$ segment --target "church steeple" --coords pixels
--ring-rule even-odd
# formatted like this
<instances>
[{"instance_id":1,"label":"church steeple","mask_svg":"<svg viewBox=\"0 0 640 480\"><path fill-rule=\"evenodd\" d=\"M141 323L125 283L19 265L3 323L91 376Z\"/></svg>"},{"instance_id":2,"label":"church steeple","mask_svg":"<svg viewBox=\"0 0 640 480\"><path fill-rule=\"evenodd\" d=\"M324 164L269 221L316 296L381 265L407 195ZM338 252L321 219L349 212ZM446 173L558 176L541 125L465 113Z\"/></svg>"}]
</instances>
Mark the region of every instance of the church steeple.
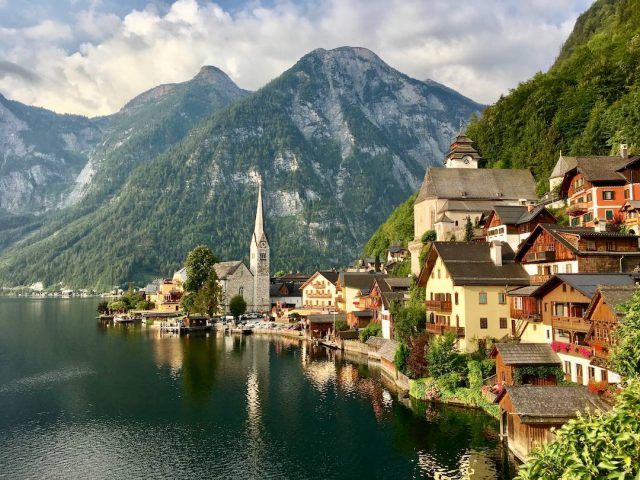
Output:
<instances>
[{"instance_id":1,"label":"church steeple","mask_svg":"<svg viewBox=\"0 0 640 480\"><path fill-rule=\"evenodd\" d=\"M250 245L250 270L254 278L254 310L260 312L268 312L270 309L269 287L270 283L270 248L267 236L264 227L263 209L262 188L262 181L258 182L258 193L255 222L254 229Z\"/></svg>"}]
</instances>

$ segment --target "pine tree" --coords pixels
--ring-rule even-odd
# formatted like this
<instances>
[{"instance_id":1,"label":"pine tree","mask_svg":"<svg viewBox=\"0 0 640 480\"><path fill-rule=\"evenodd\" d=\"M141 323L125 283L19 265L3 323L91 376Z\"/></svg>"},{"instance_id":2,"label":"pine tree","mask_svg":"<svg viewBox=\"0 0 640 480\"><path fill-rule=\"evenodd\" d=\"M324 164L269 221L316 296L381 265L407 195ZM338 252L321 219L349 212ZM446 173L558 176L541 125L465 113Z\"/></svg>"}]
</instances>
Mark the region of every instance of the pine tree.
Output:
<instances>
[{"instance_id":1,"label":"pine tree","mask_svg":"<svg viewBox=\"0 0 640 480\"><path fill-rule=\"evenodd\" d=\"M474 230L473 225L469 216L467 216L466 220L464 237L464 241L473 241L474 235Z\"/></svg>"}]
</instances>

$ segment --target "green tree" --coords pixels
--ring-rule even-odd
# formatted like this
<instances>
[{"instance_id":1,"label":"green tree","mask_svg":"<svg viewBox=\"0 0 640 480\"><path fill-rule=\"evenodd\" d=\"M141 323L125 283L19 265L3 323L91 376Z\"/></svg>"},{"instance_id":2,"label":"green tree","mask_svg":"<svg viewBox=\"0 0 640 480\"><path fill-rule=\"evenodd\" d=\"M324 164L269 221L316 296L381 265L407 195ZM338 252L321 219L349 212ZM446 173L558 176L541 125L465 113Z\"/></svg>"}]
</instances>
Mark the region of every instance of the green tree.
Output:
<instances>
[{"instance_id":1,"label":"green tree","mask_svg":"<svg viewBox=\"0 0 640 480\"><path fill-rule=\"evenodd\" d=\"M113 301L108 304L108 309L111 311L122 311L127 309L127 307L126 303L120 300L116 301Z\"/></svg>"},{"instance_id":2,"label":"green tree","mask_svg":"<svg viewBox=\"0 0 640 480\"><path fill-rule=\"evenodd\" d=\"M630 301L626 304L621 306L625 313L625 317L621 321L614 334L617 340L611 359L614 369L624 377L629 379L640 376L640 289L636 289Z\"/></svg>"},{"instance_id":3,"label":"green tree","mask_svg":"<svg viewBox=\"0 0 640 480\"><path fill-rule=\"evenodd\" d=\"M109 309L108 306L108 302L105 300L98 302L97 310L96 308L98 314L100 314L107 313Z\"/></svg>"},{"instance_id":4,"label":"green tree","mask_svg":"<svg viewBox=\"0 0 640 480\"><path fill-rule=\"evenodd\" d=\"M273 275L277 278L285 277L286 273L284 270L279 270Z\"/></svg>"},{"instance_id":5,"label":"green tree","mask_svg":"<svg viewBox=\"0 0 640 480\"><path fill-rule=\"evenodd\" d=\"M426 245L437 240L437 233L433 230L428 230L422 235L421 240L424 246L425 245Z\"/></svg>"},{"instance_id":6,"label":"green tree","mask_svg":"<svg viewBox=\"0 0 640 480\"><path fill-rule=\"evenodd\" d=\"M395 339L402 342L409 342L409 339L423 330L426 323L426 312L424 306L410 302L405 305L401 305L396 302L392 308L393 316Z\"/></svg>"},{"instance_id":7,"label":"green tree","mask_svg":"<svg viewBox=\"0 0 640 480\"><path fill-rule=\"evenodd\" d=\"M640 380L634 378L622 392L617 395L614 408L609 412L602 414L585 414L567 423L555 432L555 440L531 452L526 463L520 467L516 480L566 480L581 479L585 480L608 479L640 479L640 393Z\"/></svg>"},{"instance_id":8,"label":"green tree","mask_svg":"<svg viewBox=\"0 0 640 480\"><path fill-rule=\"evenodd\" d=\"M451 332L444 335L435 337L430 343L426 353L427 369L430 376L437 378L459 371L460 355L455 346L456 338Z\"/></svg>"},{"instance_id":9,"label":"green tree","mask_svg":"<svg viewBox=\"0 0 640 480\"><path fill-rule=\"evenodd\" d=\"M212 316L218 313L222 302L223 296L222 286L219 284L217 276L214 269L210 270L208 278L198 291L189 293L188 296L194 295L193 304L193 310L206 315ZM245 303L245 311L246 309L246 301Z\"/></svg>"},{"instance_id":10,"label":"green tree","mask_svg":"<svg viewBox=\"0 0 640 480\"><path fill-rule=\"evenodd\" d=\"M217 259L209 247L205 245L199 245L190 251L187 256L185 264L187 277L184 286L185 291L190 292L198 292L210 278L210 274L213 269L214 264L217 263Z\"/></svg>"},{"instance_id":11,"label":"green tree","mask_svg":"<svg viewBox=\"0 0 640 480\"><path fill-rule=\"evenodd\" d=\"M474 237L474 231L473 224L472 224L470 216L467 216L465 226L464 237L464 241L469 242L469 241L473 241Z\"/></svg>"},{"instance_id":12,"label":"green tree","mask_svg":"<svg viewBox=\"0 0 640 480\"><path fill-rule=\"evenodd\" d=\"M229 308L230 312L234 317L238 317L246 312L247 304L245 300L242 295L236 295L232 297L229 303Z\"/></svg>"},{"instance_id":13,"label":"green tree","mask_svg":"<svg viewBox=\"0 0 640 480\"><path fill-rule=\"evenodd\" d=\"M410 351L408 347L405 343L401 342L398 347L394 355L394 364L399 371L404 371L405 366L408 358L410 354Z\"/></svg>"}]
</instances>

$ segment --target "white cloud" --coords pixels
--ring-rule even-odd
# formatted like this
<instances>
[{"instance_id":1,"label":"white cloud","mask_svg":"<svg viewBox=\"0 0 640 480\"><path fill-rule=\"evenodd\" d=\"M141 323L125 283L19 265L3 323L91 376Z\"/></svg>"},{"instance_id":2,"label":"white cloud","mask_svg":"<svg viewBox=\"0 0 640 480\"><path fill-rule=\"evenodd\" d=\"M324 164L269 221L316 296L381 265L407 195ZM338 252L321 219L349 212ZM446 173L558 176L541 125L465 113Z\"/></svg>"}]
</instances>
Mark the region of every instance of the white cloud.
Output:
<instances>
[{"instance_id":1,"label":"white cloud","mask_svg":"<svg viewBox=\"0 0 640 480\"><path fill-rule=\"evenodd\" d=\"M514 2L503 0L463 0L455 3L445 0L329 0L301 5L278 1L272 8L253 4L231 14L214 3L178 0L162 15L151 5L143 10L134 10L123 18L91 9L77 12L75 24L66 25L49 20L24 28L0 28L0 59L31 71L41 81L29 83L9 70L0 77L0 92L17 100L61 111L93 115L111 113L137 94L158 84L186 80L194 75L203 64L215 65L226 71L242 88L256 89L289 68L299 57L318 47L331 48L346 45L368 47L392 66L418 79L433 78L478 101L492 102L519 82L551 64L571 29L577 15L589 6L591 0Z\"/></svg>"}]
</instances>

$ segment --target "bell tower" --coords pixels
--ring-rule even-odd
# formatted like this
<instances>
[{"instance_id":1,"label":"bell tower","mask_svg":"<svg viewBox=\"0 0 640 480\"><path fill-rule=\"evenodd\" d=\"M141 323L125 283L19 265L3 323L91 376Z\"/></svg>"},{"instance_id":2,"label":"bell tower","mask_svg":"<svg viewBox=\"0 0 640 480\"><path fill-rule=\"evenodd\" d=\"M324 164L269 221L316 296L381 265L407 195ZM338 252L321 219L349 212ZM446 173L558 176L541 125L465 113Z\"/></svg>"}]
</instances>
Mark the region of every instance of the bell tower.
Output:
<instances>
[{"instance_id":1,"label":"bell tower","mask_svg":"<svg viewBox=\"0 0 640 480\"><path fill-rule=\"evenodd\" d=\"M478 164L481 158L477 150L473 146L473 142L461 131L452 142L449 153L447 155L443 163L446 168L478 168Z\"/></svg>"},{"instance_id":2,"label":"bell tower","mask_svg":"<svg viewBox=\"0 0 640 480\"><path fill-rule=\"evenodd\" d=\"M250 270L253 274L254 290L253 309L258 312L270 312L270 298L269 294L270 278L270 270L269 266L270 256L270 248L267 236L264 230L263 209L261 182L259 179L257 206L254 230L250 245Z\"/></svg>"}]
</instances>

